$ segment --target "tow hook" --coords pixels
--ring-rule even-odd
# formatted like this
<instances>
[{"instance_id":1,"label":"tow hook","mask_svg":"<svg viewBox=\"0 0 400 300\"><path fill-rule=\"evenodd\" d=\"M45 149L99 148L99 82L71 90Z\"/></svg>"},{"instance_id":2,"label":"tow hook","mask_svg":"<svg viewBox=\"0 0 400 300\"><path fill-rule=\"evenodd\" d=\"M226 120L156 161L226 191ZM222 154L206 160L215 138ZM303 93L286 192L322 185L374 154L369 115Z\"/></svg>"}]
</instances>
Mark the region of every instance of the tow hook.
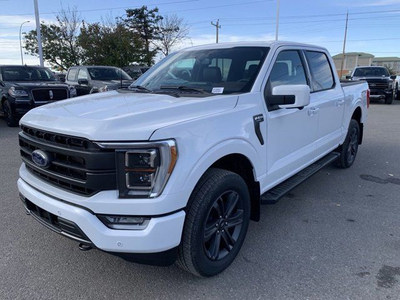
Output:
<instances>
[{"instance_id":1,"label":"tow hook","mask_svg":"<svg viewBox=\"0 0 400 300\"><path fill-rule=\"evenodd\" d=\"M92 249L92 247L82 243L80 243L79 246L79 250L84 251L88 251Z\"/></svg>"}]
</instances>

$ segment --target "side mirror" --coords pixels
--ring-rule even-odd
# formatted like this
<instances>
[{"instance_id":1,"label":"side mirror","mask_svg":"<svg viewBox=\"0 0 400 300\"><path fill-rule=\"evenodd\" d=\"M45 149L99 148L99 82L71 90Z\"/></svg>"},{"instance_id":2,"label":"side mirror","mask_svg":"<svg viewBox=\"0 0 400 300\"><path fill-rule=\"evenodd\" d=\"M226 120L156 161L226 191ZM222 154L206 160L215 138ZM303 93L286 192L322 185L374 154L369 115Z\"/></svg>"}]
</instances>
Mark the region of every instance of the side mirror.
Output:
<instances>
[{"instance_id":1,"label":"side mirror","mask_svg":"<svg viewBox=\"0 0 400 300\"><path fill-rule=\"evenodd\" d=\"M273 98L272 105L277 105L281 108L301 108L307 106L310 102L310 87L307 85L281 85L273 88L272 92Z\"/></svg>"},{"instance_id":2,"label":"side mirror","mask_svg":"<svg viewBox=\"0 0 400 300\"><path fill-rule=\"evenodd\" d=\"M86 79L78 79L78 84L81 85L88 85L88 80Z\"/></svg>"},{"instance_id":3,"label":"side mirror","mask_svg":"<svg viewBox=\"0 0 400 300\"><path fill-rule=\"evenodd\" d=\"M66 79L63 77L62 77L58 79L60 80L60 81L64 83L66 82Z\"/></svg>"},{"instance_id":4,"label":"side mirror","mask_svg":"<svg viewBox=\"0 0 400 300\"><path fill-rule=\"evenodd\" d=\"M351 80L352 78L352 76L348 75L345 77L347 80Z\"/></svg>"},{"instance_id":5,"label":"side mirror","mask_svg":"<svg viewBox=\"0 0 400 300\"><path fill-rule=\"evenodd\" d=\"M390 76L391 79L396 80L397 76L395 75Z\"/></svg>"}]
</instances>

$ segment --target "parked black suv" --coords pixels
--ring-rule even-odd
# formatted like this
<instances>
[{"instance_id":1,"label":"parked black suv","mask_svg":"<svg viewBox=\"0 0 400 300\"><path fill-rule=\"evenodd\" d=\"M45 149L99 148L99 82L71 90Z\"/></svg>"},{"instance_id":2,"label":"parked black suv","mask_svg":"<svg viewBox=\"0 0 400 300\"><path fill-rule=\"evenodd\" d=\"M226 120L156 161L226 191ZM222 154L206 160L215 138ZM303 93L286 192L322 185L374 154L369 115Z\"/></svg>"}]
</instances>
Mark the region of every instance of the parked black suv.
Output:
<instances>
[{"instance_id":1,"label":"parked black suv","mask_svg":"<svg viewBox=\"0 0 400 300\"><path fill-rule=\"evenodd\" d=\"M374 66L368 67L356 67L353 72L352 75L347 77L348 79L355 80L363 80L367 81L369 86L371 99L384 99L386 104L391 104L397 96L397 90L395 87L395 82L396 76L391 76L388 70L384 67Z\"/></svg>"},{"instance_id":2,"label":"parked black suv","mask_svg":"<svg viewBox=\"0 0 400 300\"><path fill-rule=\"evenodd\" d=\"M17 126L20 118L31 109L53 101L61 100L76 96L76 90L72 87L59 81L48 68L36 66L26 66L4 65L0 67L0 109L8 126Z\"/></svg>"},{"instance_id":3,"label":"parked black suv","mask_svg":"<svg viewBox=\"0 0 400 300\"><path fill-rule=\"evenodd\" d=\"M70 68L69 68L66 79L66 83L71 85L75 87L77 91L78 96L100 92L103 92L111 90L115 90L121 88L128 88L133 82L132 78L122 70L119 68L107 66L75 66Z\"/></svg>"},{"instance_id":4,"label":"parked black suv","mask_svg":"<svg viewBox=\"0 0 400 300\"><path fill-rule=\"evenodd\" d=\"M136 80L142 75L149 70L150 67L144 66L133 65L129 66L123 67L123 69L128 75L132 77L132 79Z\"/></svg>"}]
</instances>

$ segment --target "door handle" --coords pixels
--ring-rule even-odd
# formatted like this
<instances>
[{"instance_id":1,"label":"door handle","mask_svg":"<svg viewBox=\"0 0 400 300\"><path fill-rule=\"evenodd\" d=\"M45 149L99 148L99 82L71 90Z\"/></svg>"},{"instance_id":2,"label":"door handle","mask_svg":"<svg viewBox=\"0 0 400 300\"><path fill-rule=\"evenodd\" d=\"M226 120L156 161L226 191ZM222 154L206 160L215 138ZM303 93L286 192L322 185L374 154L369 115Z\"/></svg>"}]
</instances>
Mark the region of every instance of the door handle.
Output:
<instances>
[{"instance_id":1,"label":"door handle","mask_svg":"<svg viewBox=\"0 0 400 300\"><path fill-rule=\"evenodd\" d=\"M313 107L308 110L308 115L312 116L316 114L319 110L319 108Z\"/></svg>"},{"instance_id":2,"label":"door handle","mask_svg":"<svg viewBox=\"0 0 400 300\"><path fill-rule=\"evenodd\" d=\"M345 102L345 101L343 98L342 100L338 100L336 103L337 106L340 106L344 104Z\"/></svg>"}]
</instances>

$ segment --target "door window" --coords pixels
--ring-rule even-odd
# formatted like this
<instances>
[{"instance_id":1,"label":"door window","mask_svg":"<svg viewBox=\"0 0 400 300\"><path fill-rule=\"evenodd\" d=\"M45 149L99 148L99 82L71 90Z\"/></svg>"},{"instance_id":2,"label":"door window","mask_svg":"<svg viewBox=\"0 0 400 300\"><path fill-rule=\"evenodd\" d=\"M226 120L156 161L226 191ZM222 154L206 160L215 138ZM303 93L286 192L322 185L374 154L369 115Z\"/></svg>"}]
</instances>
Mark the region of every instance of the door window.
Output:
<instances>
[{"instance_id":1,"label":"door window","mask_svg":"<svg viewBox=\"0 0 400 300\"><path fill-rule=\"evenodd\" d=\"M269 78L271 89L276 86L283 85L299 85L303 84L307 85L307 81L303 64L298 51L290 50L280 52L275 62Z\"/></svg>"},{"instance_id":2,"label":"door window","mask_svg":"<svg viewBox=\"0 0 400 300\"><path fill-rule=\"evenodd\" d=\"M265 98L268 110L270 111L274 110L279 109L279 106L268 104L268 98L272 97L272 90L275 86L284 85L308 85L304 67L303 62L298 51L294 50L286 50L279 53L277 58L274 64L270 75L267 84L265 91Z\"/></svg>"},{"instance_id":3,"label":"door window","mask_svg":"<svg viewBox=\"0 0 400 300\"><path fill-rule=\"evenodd\" d=\"M79 69L78 77L78 81L80 79L88 79L88 74L86 70L84 69Z\"/></svg>"},{"instance_id":4,"label":"door window","mask_svg":"<svg viewBox=\"0 0 400 300\"><path fill-rule=\"evenodd\" d=\"M77 69L75 68L71 69L70 69L68 73L67 80L70 81L75 81L76 76L77 72Z\"/></svg>"},{"instance_id":5,"label":"door window","mask_svg":"<svg viewBox=\"0 0 400 300\"><path fill-rule=\"evenodd\" d=\"M306 55L309 65L312 77L313 92L330 89L334 86L334 80L332 70L329 62L327 57L325 53L313 51L306 51Z\"/></svg>"}]
</instances>

